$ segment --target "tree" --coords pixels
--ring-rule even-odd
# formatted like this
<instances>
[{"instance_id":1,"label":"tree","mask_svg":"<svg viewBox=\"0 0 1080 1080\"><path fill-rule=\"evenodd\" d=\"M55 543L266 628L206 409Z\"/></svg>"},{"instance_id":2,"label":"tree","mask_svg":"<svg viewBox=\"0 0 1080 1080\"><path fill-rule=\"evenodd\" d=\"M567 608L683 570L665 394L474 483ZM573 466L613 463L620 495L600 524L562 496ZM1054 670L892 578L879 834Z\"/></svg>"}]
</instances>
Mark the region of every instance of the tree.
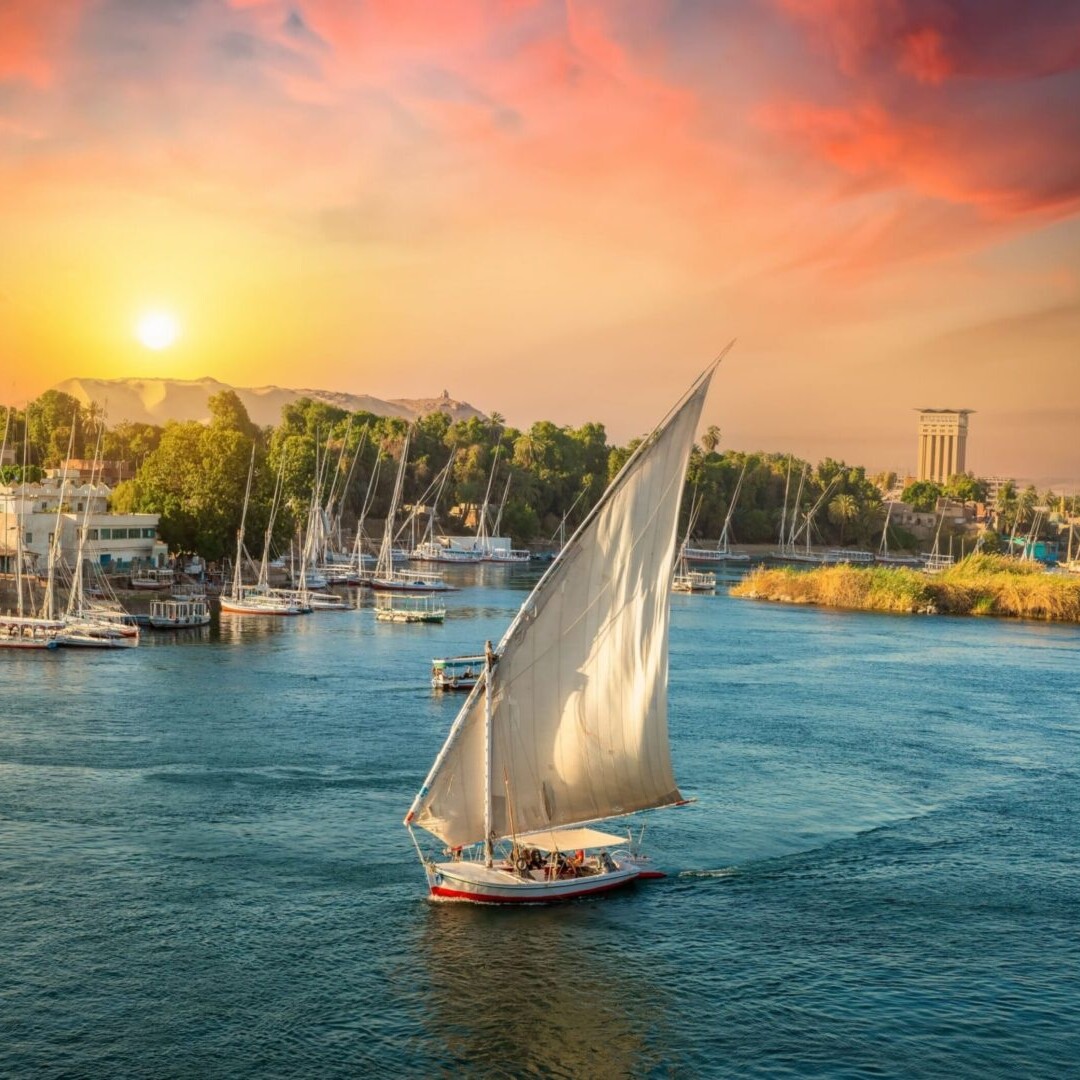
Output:
<instances>
[{"instance_id":1,"label":"tree","mask_svg":"<svg viewBox=\"0 0 1080 1080\"><path fill-rule=\"evenodd\" d=\"M828 516L832 522L839 525L840 529L839 543L843 546L847 524L856 519L859 513L859 506L856 500L851 494L841 493L834 497L828 505Z\"/></svg>"},{"instance_id":2,"label":"tree","mask_svg":"<svg viewBox=\"0 0 1080 1080\"><path fill-rule=\"evenodd\" d=\"M942 496L942 487L931 481L925 480L923 481L916 481L906 487L902 493L900 500L919 512L931 512L935 510L938 501Z\"/></svg>"},{"instance_id":3,"label":"tree","mask_svg":"<svg viewBox=\"0 0 1080 1080\"><path fill-rule=\"evenodd\" d=\"M1016 525L1023 525L1029 524L1033 518L1035 509L1038 504L1038 492L1034 485L1029 485L1019 495L1016 505Z\"/></svg>"},{"instance_id":4,"label":"tree","mask_svg":"<svg viewBox=\"0 0 1080 1080\"><path fill-rule=\"evenodd\" d=\"M80 458L84 456L87 426L83 408L73 396L56 390L48 390L27 406L27 431L31 444L41 456L39 463L47 467L56 466L68 456L70 445L72 457Z\"/></svg>"},{"instance_id":5,"label":"tree","mask_svg":"<svg viewBox=\"0 0 1080 1080\"><path fill-rule=\"evenodd\" d=\"M721 440L721 433L720 428L716 425L710 425L703 434L701 438L701 444L707 453L711 453L715 452Z\"/></svg>"},{"instance_id":6,"label":"tree","mask_svg":"<svg viewBox=\"0 0 1080 1080\"><path fill-rule=\"evenodd\" d=\"M232 551L241 516L252 442L242 433L220 424L205 426L196 422L166 424L159 447L148 456L136 476L134 503L138 511L160 513L159 534L172 550L198 553L211 560L218 560ZM267 479L269 470L259 469L259 485L254 489L247 523L248 533L261 551L261 535L268 513ZM265 465L264 455L260 454L256 463Z\"/></svg>"},{"instance_id":7,"label":"tree","mask_svg":"<svg viewBox=\"0 0 1080 1080\"><path fill-rule=\"evenodd\" d=\"M956 474L950 477L942 493L948 498L961 503L965 508L968 503L984 501L986 497L986 486L984 482L976 479L972 473Z\"/></svg>"}]
</instances>

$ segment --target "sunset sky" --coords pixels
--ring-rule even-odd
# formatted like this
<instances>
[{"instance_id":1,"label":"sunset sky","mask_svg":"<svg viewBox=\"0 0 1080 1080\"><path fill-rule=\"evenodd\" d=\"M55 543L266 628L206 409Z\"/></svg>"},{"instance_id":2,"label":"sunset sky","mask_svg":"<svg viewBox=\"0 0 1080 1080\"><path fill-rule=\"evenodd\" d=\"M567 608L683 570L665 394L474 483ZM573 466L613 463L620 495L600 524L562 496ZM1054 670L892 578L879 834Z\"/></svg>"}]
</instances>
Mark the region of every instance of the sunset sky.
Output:
<instances>
[{"instance_id":1,"label":"sunset sky","mask_svg":"<svg viewBox=\"0 0 1080 1080\"><path fill-rule=\"evenodd\" d=\"M239 386L319 387L395 398L449 393L515 423L603 421L618 441L647 429L728 339L738 337L705 410L729 447L837 456L873 468L913 469L917 406L971 408L970 468L1080 488L1080 4L1072 0L475 0L232 0L0 0L0 400L25 401L65 377L212 376ZM135 324L155 310L175 318L180 336L168 347L150 348L135 337Z\"/></svg>"}]
</instances>

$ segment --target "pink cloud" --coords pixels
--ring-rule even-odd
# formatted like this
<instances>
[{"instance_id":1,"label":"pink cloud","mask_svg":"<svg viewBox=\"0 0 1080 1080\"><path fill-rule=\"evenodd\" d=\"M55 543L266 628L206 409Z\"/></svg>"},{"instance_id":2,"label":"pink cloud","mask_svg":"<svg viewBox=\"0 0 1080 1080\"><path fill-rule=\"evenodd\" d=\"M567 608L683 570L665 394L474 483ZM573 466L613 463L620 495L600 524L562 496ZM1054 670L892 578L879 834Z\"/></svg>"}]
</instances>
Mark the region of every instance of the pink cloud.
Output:
<instances>
[{"instance_id":1,"label":"pink cloud","mask_svg":"<svg viewBox=\"0 0 1080 1080\"><path fill-rule=\"evenodd\" d=\"M0 82L21 79L40 89L50 87L56 78L58 60L57 51L77 22L83 4L74 0L69 3L43 5L32 0L10 0L0 6Z\"/></svg>"},{"instance_id":2,"label":"pink cloud","mask_svg":"<svg viewBox=\"0 0 1080 1080\"><path fill-rule=\"evenodd\" d=\"M993 0L886 0L779 0L782 9L803 29L812 48L823 49L839 78L775 100L757 109L758 121L791 147L835 168L848 179L875 190L897 189L972 207L990 221L1068 215L1080 210L1080 118L1075 104L1080 91L1080 6L1046 0L1025 6Z\"/></svg>"},{"instance_id":3,"label":"pink cloud","mask_svg":"<svg viewBox=\"0 0 1080 1080\"><path fill-rule=\"evenodd\" d=\"M1041 77L1080 66L1080 8L1069 0L1030 0L1022 4L1007 0L776 0L778 6L803 27L811 39L830 50L841 70L849 75L865 74L884 69L903 73L915 80L936 85L948 78L961 76L1004 79Z\"/></svg>"}]
</instances>

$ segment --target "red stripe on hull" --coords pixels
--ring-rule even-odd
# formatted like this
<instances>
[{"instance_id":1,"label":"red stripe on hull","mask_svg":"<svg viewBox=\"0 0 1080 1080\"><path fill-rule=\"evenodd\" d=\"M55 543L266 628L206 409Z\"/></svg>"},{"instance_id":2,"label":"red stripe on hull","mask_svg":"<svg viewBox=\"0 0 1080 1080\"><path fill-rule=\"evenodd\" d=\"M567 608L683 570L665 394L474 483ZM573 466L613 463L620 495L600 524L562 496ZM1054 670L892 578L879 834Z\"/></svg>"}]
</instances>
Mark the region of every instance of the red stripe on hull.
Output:
<instances>
[{"instance_id":1,"label":"red stripe on hull","mask_svg":"<svg viewBox=\"0 0 1080 1080\"><path fill-rule=\"evenodd\" d=\"M504 904L525 903L542 904L564 902L611 891L629 885L641 875L636 875L611 883L597 887L560 895L531 895L516 897L479 894L447 888L443 886L432 886L430 890L432 896L442 899L458 900L484 904Z\"/></svg>"}]
</instances>

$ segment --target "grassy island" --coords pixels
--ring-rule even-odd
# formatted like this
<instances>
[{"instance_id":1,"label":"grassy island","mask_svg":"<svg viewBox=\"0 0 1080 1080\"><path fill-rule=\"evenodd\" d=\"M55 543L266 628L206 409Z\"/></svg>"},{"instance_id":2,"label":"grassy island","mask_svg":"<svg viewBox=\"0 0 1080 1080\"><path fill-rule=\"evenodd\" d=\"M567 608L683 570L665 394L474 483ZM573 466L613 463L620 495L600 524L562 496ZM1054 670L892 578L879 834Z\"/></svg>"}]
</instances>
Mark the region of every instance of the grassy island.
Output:
<instances>
[{"instance_id":1,"label":"grassy island","mask_svg":"<svg viewBox=\"0 0 1080 1080\"><path fill-rule=\"evenodd\" d=\"M1048 574L1038 565L999 556L974 555L933 576L915 569L832 565L807 570L791 568L758 568L730 590L732 596L858 610L904 613L936 613L958 615L982 615L1080 622L1080 580L1076 576Z\"/></svg>"}]
</instances>

